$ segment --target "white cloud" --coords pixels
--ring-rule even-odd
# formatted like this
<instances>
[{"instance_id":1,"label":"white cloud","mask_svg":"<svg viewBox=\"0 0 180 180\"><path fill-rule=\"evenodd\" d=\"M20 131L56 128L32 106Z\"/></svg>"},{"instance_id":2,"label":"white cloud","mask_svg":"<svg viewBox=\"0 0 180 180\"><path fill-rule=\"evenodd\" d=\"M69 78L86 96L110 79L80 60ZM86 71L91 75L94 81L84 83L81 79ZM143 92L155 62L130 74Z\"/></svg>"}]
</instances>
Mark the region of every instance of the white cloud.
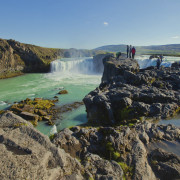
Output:
<instances>
[{"instance_id":1,"label":"white cloud","mask_svg":"<svg viewBox=\"0 0 180 180\"><path fill-rule=\"evenodd\" d=\"M174 36L171 38L176 39L180 38L179 36Z\"/></svg>"},{"instance_id":2,"label":"white cloud","mask_svg":"<svg viewBox=\"0 0 180 180\"><path fill-rule=\"evenodd\" d=\"M110 24L107 22L102 23L105 25L103 26L108 26Z\"/></svg>"}]
</instances>

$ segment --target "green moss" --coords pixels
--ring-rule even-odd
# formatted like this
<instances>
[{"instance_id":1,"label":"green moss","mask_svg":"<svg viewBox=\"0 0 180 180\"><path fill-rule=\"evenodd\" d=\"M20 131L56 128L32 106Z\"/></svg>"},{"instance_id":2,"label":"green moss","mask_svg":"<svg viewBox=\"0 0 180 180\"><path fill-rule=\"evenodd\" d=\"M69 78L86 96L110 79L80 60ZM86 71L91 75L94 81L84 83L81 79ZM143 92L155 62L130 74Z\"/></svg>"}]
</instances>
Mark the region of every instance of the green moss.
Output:
<instances>
[{"instance_id":1,"label":"green moss","mask_svg":"<svg viewBox=\"0 0 180 180\"><path fill-rule=\"evenodd\" d=\"M112 143L111 142L107 142L106 145L106 158L112 160L110 159L117 161L120 157L121 156L119 152L114 150L116 149L114 148Z\"/></svg>"},{"instance_id":2,"label":"green moss","mask_svg":"<svg viewBox=\"0 0 180 180\"><path fill-rule=\"evenodd\" d=\"M126 107L121 110L120 111L120 116L121 120L129 119L129 113L133 110L128 107L130 106L128 106Z\"/></svg>"},{"instance_id":3,"label":"green moss","mask_svg":"<svg viewBox=\"0 0 180 180\"><path fill-rule=\"evenodd\" d=\"M156 160L152 160L151 162L152 166L156 166L158 163L158 161Z\"/></svg>"},{"instance_id":4,"label":"green moss","mask_svg":"<svg viewBox=\"0 0 180 180\"><path fill-rule=\"evenodd\" d=\"M52 141L55 137L54 133L53 135L52 133L49 137L50 140Z\"/></svg>"},{"instance_id":5,"label":"green moss","mask_svg":"<svg viewBox=\"0 0 180 180\"><path fill-rule=\"evenodd\" d=\"M134 124L133 123L129 123L128 126L134 126Z\"/></svg>"},{"instance_id":6,"label":"green moss","mask_svg":"<svg viewBox=\"0 0 180 180\"><path fill-rule=\"evenodd\" d=\"M155 83L156 78L152 78L150 81L151 85L154 81Z\"/></svg>"},{"instance_id":7,"label":"green moss","mask_svg":"<svg viewBox=\"0 0 180 180\"><path fill-rule=\"evenodd\" d=\"M17 127L28 126L28 124L26 123L16 123L18 124L14 124L14 127L19 128Z\"/></svg>"},{"instance_id":8,"label":"green moss","mask_svg":"<svg viewBox=\"0 0 180 180\"><path fill-rule=\"evenodd\" d=\"M139 119L142 123L144 120L144 116L140 117L139 118Z\"/></svg>"},{"instance_id":9,"label":"green moss","mask_svg":"<svg viewBox=\"0 0 180 180\"><path fill-rule=\"evenodd\" d=\"M41 99L39 100L33 100L35 101L31 100L28 100L27 103L29 105L34 105L34 108L37 109L45 110L50 109L53 105L54 107L54 103L50 100L47 100Z\"/></svg>"},{"instance_id":10,"label":"green moss","mask_svg":"<svg viewBox=\"0 0 180 180\"><path fill-rule=\"evenodd\" d=\"M132 177L133 173L133 167L128 166L126 163L122 162L118 162L118 163L121 167L124 173L125 177L125 178Z\"/></svg>"},{"instance_id":11,"label":"green moss","mask_svg":"<svg viewBox=\"0 0 180 180\"><path fill-rule=\"evenodd\" d=\"M89 176L88 180L94 180L94 178L90 177Z\"/></svg>"},{"instance_id":12,"label":"green moss","mask_svg":"<svg viewBox=\"0 0 180 180\"><path fill-rule=\"evenodd\" d=\"M120 153L116 151L117 152L113 152L113 159L115 160L119 159L121 155L120 154Z\"/></svg>"}]
</instances>

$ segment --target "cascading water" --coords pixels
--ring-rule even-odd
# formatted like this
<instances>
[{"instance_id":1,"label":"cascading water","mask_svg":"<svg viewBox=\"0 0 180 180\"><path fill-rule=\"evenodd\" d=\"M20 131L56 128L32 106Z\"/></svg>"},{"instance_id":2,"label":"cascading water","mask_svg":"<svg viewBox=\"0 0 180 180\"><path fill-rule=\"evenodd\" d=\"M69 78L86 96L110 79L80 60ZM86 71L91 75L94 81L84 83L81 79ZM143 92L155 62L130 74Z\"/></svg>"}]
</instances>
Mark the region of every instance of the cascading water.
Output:
<instances>
[{"instance_id":1,"label":"cascading water","mask_svg":"<svg viewBox=\"0 0 180 180\"><path fill-rule=\"evenodd\" d=\"M94 74L95 72L94 68L93 59L91 58L84 58L80 59L70 58L69 59L65 58L67 59L56 60L51 63L51 73L62 73L62 74L66 73L70 73L85 74Z\"/></svg>"},{"instance_id":2,"label":"cascading water","mask_svg":"<svg viewBox=\"0 0 180 180\"><path fill-rule=\"evenodd\" d=\"M152 66L156 66L157 62L157 58L149 59L149 56L145 55L141 55L143 56L137 56L136 59L138 62L141 69L146 68ZM161 62L161 66L167 67L171 67L171 64L176 61L179 61L180 59L179 57L165 56L163 59L162 64Z\"/></svg>"}]
</instances>

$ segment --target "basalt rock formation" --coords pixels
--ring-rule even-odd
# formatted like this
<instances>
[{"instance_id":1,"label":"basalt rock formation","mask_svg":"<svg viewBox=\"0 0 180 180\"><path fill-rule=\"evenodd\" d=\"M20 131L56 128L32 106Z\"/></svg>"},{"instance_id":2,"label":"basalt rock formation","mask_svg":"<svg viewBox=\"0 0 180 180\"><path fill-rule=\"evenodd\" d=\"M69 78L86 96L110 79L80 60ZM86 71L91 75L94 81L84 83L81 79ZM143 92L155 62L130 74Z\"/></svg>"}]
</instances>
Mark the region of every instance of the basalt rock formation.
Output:
<instances>
[{"instance_id":1,"label":"basalt rock formation","mask_svg":"<svg viewBox=\"0 0 180 180\"><path fill-rule=\"evenodd\" d=\"M104 71L102 79L102 82L98 88L88 94L83 100L85 104L87 113L88 120L94 124L109 125L121 123L127 124L129 122L140 120L144 117L149 118L166 118L174 115L180 111L180 70L179 66L168 68L157 69L154 67L149 68L140 70L137 61L132 59L125 59L121 57L117 60L112 57L105 57L104 60Z\"/></svg>"}]
</instances>

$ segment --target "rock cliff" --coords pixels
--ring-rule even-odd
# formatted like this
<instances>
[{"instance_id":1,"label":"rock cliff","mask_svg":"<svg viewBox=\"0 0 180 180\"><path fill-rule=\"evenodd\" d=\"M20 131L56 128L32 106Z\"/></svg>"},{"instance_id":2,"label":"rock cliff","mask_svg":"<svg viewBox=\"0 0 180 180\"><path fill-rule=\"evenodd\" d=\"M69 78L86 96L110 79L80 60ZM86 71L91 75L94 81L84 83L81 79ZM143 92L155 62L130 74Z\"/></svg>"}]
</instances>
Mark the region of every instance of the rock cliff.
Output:
<instances>
[{"instance_id":1,"label":"rock cliff","mask_svg":"<svg viewBox=\"0 0 180 180\"><path fill-rule=\"evenodd\" d=\"M24 72L49 72L50 62L55 59L62 54L61 50L49 48L44 48L32 45L26 44L21 43L13 40L8 40L0 39L0 78L3 78L15 76L20 74Z\"/></svg>"},{"instance_id":2,"label":"rock cliff","mask_svg":"<svg viewBox=\"0 0 180 180\"><path fill-rule=\"evenodd\" d=\"M88 94L83 100L85 104L87 113L88 120L93 123L100 124L109 125L121 123L125 123L135 122L143 117L154 118L166 118L174 115L180 111L180 75L179 66L174 67L170 68L163 68L159 70L155 68L146 69L140 70L138 64L135 60L129 59L121 59L117 60L112 57L105 57L104 60L104 71L102 79L102 82L98 88Z\"/></svg>"}]
</instances>

